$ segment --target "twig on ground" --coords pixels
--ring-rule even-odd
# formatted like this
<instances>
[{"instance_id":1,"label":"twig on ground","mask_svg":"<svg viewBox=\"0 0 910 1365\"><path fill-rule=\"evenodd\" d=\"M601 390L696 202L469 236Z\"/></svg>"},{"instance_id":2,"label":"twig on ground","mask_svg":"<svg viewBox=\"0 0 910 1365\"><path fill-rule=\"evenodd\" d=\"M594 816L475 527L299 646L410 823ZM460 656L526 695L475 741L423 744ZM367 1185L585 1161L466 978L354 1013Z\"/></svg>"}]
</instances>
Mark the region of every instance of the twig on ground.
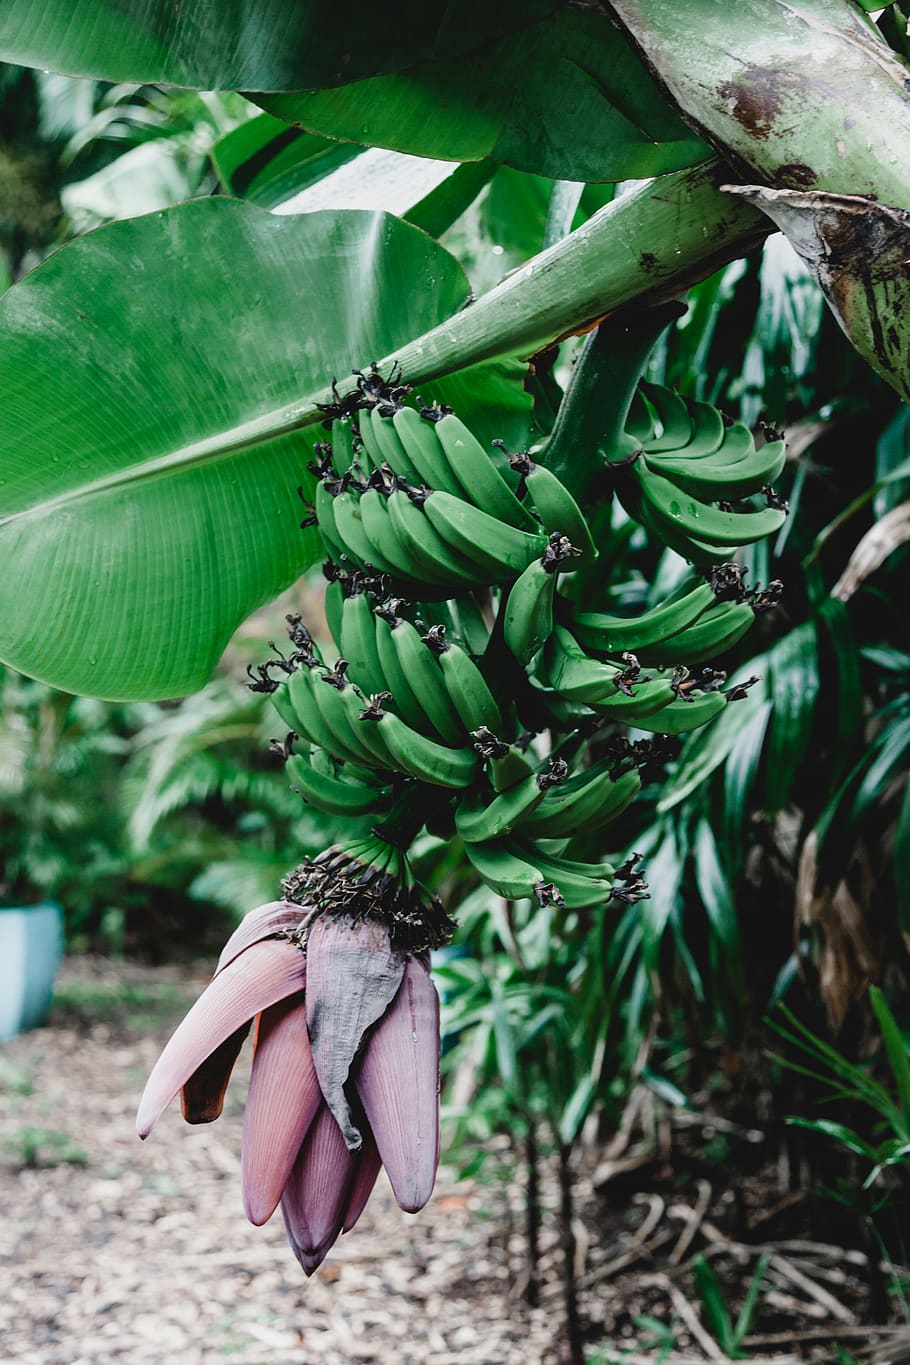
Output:
<instances>
[{"instance_id":1,"label":"twig on ground","mask_svg":"<svg viewBox=\"0 0 910 1365\"><path fill-rule=\"evenodd\" d=\"M852 1324L856 1322L855 1314L844 1306L842 1302L831 1294L815 1281L798 1269L788 1259L776 1254L770 1257L769 1268L803 1290L807 1294L827 1309L830 1314L840 1322Z\"/></svg>"},{"instance_id":2,"label":"twig on ground","mask_svg":"<svg viewBox=\"0 0 910 1365\"><path fill-rule=\"evenodd\" d=\"M685 1225L679 1238L668 1259L671 1266L679 1265L692 1242L710 1206L713 1191L709 1182L704 1179L697 1181L698 1198L693 1210L684 1205L674 1205L669 1211L669 1217L682 1217L685 1221Z\"/></svg>"}]
</instances>

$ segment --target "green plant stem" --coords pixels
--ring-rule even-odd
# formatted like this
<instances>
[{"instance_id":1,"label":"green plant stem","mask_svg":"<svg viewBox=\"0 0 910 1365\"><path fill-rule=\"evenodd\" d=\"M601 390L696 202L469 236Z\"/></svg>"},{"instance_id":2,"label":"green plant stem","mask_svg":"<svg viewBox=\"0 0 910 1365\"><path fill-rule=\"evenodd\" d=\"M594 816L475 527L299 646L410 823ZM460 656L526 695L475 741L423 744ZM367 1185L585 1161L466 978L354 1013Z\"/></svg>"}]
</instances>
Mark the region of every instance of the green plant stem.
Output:
<instances>
[{"instance_id":1,"label":"green plant stem","mask_svg":"<svg viewBox=\"0 0 910 1365\"><path fill-rule=\"evenodd\" d=\"M618 458L622 452L625 423L638 380L658 336L671 321L685 311L681 304L668 304L659 308L617 311L589 335L576 362L542 460L559 477L581 505L587 507L604 472L604 452L612 452Z\"/></svg>"},{"instance_id":2,"label":"green plant stem","mask_svg":"<svg viewBox=\"0 0 910 1365\"><path fill-rule=\"evenodd\" d=\"M726 262L752 250L771 229L763 216L736 197L722 194L717 187L731 178L731 170L713 159L698 167L656 178L606 205L574 232L538 255L458 315L383 360L382 366L397 361L410 381L420 383L481 360L505 354L528 357L571 334L587 331L600 319L630 303L657 304L675 296Z\"/></svg>"}]
</instances>

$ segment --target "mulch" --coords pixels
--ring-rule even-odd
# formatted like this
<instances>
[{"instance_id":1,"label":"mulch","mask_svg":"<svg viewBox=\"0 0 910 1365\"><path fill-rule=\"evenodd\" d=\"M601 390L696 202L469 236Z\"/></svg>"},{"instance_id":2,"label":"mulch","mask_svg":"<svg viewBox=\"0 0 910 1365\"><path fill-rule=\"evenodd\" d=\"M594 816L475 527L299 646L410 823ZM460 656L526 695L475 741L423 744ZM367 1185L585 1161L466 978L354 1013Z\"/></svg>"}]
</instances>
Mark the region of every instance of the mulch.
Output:
<instances>
[{"instance_id":1,"label":"mulch","mask_svg":"<svg viewBox=\"0 0 910 1365\"><path fill-rule=\"evenodd\" d=\"M524 1186L494 1143L485 1176L466 1181L443 1165L432 1202L417 1216L399 1211L383 1176L357 1229L340 1240L311 1280L303 1276L286 1243L280 1214L260 1230L245 1223L239 1197L239 1154L245 1075L241 1061L219 1123L198 1129L182 1123L175 1105L146 1144L134 1136L134 1109L145 1078L172 1026L208 979L204 970L171 966L155 968L84 958L65 963L50 1025L0 1046L0 1360L34 1365L348 1365L359 1360L418 1365L554 1365L565 1360L561 1254L554 1219L558 1196L552 1172L545 1171L538 1306L529 1308L522 1227ZM834 1341L865 1362L895 1360L894 1336L863 1325L863 1255L815 1241L737 1242L724 1228L724 1192L701 1180L677 1193L644 1187L604 1201L617 1172L602 1165L577 1177L576 1268L590 1365L688 1364L727 1359L706 1330L687 1273L695 1254L706 1256L736 1297L764 1252L773 1332L760 1324L742 1345L755 1365L834 1362ZM672 1346L648 1348L642 1317L673 1324ZM638 1159L627 1150L613 1164Z\"/></svg>"}]
</instances>

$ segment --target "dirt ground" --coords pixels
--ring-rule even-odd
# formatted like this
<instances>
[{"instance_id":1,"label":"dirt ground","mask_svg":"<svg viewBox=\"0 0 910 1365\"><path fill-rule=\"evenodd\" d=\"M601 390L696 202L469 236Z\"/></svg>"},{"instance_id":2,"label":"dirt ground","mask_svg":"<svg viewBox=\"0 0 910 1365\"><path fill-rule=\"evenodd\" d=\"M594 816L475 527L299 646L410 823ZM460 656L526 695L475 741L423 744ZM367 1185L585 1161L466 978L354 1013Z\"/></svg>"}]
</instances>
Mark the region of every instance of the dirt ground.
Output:
<instances>
[{"instance_id":1,"label":"dirt ground","mask_svg":"<svg viewBox=\"0 0 910 1365\"><path fill-rule=\"evenodd\" d=\"M521 1181L463 1181L443 1166L432 1203L416 1217L399 1212L383 1176L357 1229L340 1240L318 1272L306 1281L286 1244L280 1215L260 1230L245 1223L239 1198L239 1151L245 1075L241 1063L220 1122L202 1129L185 1126L175 1105L146 1144L135 1139L133 1112L146 1075L170 1029L206 980L205 971L131 966L78 958L65 964L50 1025L0 1047L0 1361L34 1365L345 1365L360 1361L423 1365L556 1365L565 1358L560 1255L552 1210L558 1196L545 1180L538 1307L529 1308L521 1295L525 1279ZM664 1361L668 1365L728 1359L705 1328L684 1272L696 1251L707 1254L718 1272L752 1276L763 1247L738 1244L722 1231L724 1195L701 1180L680 1196L645 1188L622 1196L606 1220L590 1174L579 1177L576 1267L590 1365ZM753 1362L898 1361L897 1334L874 1333L863 1325L862 1256L831 1245L777 1242L764 1248L772 1313L741 1346ZM487 1169L508 1170L494 1158Z\"/></svg>"}]
</instances>

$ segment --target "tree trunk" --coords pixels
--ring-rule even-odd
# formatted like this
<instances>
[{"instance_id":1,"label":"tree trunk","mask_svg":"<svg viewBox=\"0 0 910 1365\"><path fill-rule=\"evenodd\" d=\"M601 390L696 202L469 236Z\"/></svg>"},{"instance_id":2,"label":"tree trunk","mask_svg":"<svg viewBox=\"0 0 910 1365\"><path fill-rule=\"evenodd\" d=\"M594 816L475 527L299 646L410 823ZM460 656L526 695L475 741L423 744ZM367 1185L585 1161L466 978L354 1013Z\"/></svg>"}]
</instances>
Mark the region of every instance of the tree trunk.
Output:
<instances>
[{"instance_id":1,"label":"tree trunk","mask_svg":"<svg viewBox=\"0 0 910 1365\"><path fill-rule=\"evenodd\" d=\"M540 1250L539 1243L541 1219L540 1212L540 1173L538 1140L536 1124L533 1118L529 1116L525 1142L525 1152L527 1171L526 1226L527 1280L524 1297L530 1307L536 1307L539 1300L539 1283L538 1270Z\"/></svg>"},{"instance_id":2,"label":"tree trunk","mask_svg":"<svg viewBox=\"0 0 910 1365\"><path fill-rule=\"evenodd\" d=\"M566 1326L566 1360L569 1365L584 1365L584 1351L577 1297L577 1289L575 1276L576 1242L573 1224L574 1209L571 1162L571 1146L561 1143L559 1147L560 1235L564 1280L564 1307Z\"/></svg>"}]
</instances>

